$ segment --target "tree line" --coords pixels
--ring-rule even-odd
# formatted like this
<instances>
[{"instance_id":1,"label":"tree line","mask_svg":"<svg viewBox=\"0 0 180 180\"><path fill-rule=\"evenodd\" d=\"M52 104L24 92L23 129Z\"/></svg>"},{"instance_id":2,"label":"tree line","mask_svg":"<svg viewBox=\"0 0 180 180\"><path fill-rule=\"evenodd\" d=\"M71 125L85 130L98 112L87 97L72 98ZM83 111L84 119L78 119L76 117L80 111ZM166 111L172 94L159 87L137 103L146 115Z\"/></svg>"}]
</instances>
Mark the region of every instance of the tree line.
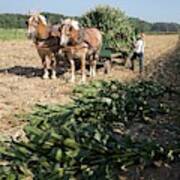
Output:
<instances>
[{"instance_id":1,"label":"tree line","mask_svg":"<svg viewBox=\"0 0 180 180\"><path fill-rule=\"evenodd\" d=\"M129 20L134 27L135 27L138 32L179 32L180 30L180 24L176 23L167 23L165 22L151 23L141 20L137 18L129 18ZM29 15L18 14L14 14L6 13L4 14L0 14L0 28L26 28L26 24L25 21L27 20L28 16ZM68 17L61 14L51 13L46 12L42 13L48 18L48 21L52 23L52 24L57 23L62 19ZM81 17L80 17L76 17L74 18L81 19Z\"/></svg>"},{"instance_id":2,"label":"tree line","mask_svg":"<svg viewBox=\"0 0 180 180\"><path fill-rule=\"evenodd\" d=\"M129 19L131 23L136 29L137 31L142 32L168 32L166 33L171 32L179 32L180 30L180 24L176 23L168 23L164 22L150 23L146 21L142 20L141 20L138 18L129 18Z\"/></svg>"},{"instance_id":3,"label":"tree line","mask_svg":"<svg viewBox=\"0 0 180 180\"><path fill-rule=\"evenodd\" d=\"M3 14L0 14L0 28L26 28L26 20L27 20L29 16L28 15L18 14L12 14L7 13ZM49 22L51 22L53 24L57 23L61 20L59 19L65 18L65 16L60 14L51 13L45 12L41 13L46 16L44 17L47 17Z\"/></svg>"}]
</instances>

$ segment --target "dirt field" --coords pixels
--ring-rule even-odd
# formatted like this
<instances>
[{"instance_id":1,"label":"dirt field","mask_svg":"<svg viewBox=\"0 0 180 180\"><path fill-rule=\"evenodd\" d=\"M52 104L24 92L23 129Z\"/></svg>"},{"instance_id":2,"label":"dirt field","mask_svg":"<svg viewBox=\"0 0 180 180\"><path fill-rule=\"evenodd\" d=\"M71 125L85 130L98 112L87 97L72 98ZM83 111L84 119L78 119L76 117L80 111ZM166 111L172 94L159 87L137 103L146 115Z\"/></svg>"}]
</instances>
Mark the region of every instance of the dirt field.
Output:
<instances>
[{"instance_id":1,"label":"dirt field","mask_svg":"<svg viewBox=\"0 0 180 180\"><path fill-rule=\"evenodd\" d=\"M6 134L7 135L12 134L17 131L17 129L21 128L21 122L14 116L18 114L23 114L31 111L32 107L36 104L64 104L70 102L70 95L74 85L67 83L63 75L59 76L57 80L42 80L40 76L41 76L41 63L40 59L37 54L35 47L31 41L4 41L0 43L0 135ZM178 35L166 35L150 36L146 36L145 62L146 70L146 76L151 75L152 71L156 66L157 62L161 62L166 55L171 53L175 48L178 42ZM134 72L131 71L127 68L117 65L113 67L111 74L107 75L105 79L117 79L123 81L129 81L138 77L138 71ZM99 70L97 79L104 79L103 71Z\"/></svg>"}]
</instances>

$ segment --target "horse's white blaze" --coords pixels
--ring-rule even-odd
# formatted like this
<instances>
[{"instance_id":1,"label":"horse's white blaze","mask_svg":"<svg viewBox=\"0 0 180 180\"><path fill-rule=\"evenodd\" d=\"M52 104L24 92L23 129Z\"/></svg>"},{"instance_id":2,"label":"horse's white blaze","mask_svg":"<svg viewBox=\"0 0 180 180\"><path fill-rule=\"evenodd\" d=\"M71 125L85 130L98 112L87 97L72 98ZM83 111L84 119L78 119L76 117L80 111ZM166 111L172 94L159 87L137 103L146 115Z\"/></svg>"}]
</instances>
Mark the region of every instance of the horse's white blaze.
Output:
<instances>
[{"instance_id":1,"label":"horse's white blaze","mask_svg":"<svg viewBox=\"0 0 180 180\"><path fill-rule=\"evenodd\" d=\"M29 26L28 30L28 34L31 34L36 33L36 28L33 26Z\"/></svg>"},{"instance_id":2,"label":"horse's white blaze","mask_svg":"<svg viewBox=\"0 0 180 180\"><path fill-rule=\"evenodd\" d=\"M39 19L37 17L33 16L29 18L29 23L28 30L27 31L28 35L32 35L36 33L37 30L36 29L35 25L33 25L35 20L36 21Z\"/></svg>"},{"instance_id":3,"label":"horse's white blaze","mask_svg":"<svg viewBox=\"0 0 180 180\"><path fill-rule=\"evenodd\" d=\"M69 40L69 38L64 34L61 35L60 45L67 45Z\"/></svg>"},{"instance_id":4,"label":"horse's white blaze","mask_svg":"<svg viewBox=\"0 0 180 180\"><path fill-rule=\"evenodd\" d=\"M63 21L62 24L63 25L64 25L62 29L62 31L60 45L67 45L69 41L69 38L66 34L66 28L70 26L72 26L75 30L79 30L80 29L79 24L79 22L75 20L69 19L67 19Z\"/></svg>"}]
</instances>

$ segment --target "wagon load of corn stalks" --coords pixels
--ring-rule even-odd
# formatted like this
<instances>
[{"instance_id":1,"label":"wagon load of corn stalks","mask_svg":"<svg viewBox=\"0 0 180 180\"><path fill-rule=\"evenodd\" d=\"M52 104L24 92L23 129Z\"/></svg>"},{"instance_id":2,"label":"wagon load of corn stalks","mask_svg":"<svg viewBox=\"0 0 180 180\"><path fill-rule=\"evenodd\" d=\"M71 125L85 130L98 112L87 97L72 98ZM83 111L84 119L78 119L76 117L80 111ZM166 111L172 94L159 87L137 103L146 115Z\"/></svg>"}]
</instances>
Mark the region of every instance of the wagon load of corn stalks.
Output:
<instances>
[{"instance_id":1,"label":"wagon load of corn stalks","mask_svg":"<svg viewBox=\"0 0 180 180\"><path fill-rule=\"evenodd\" d=\"M123 52L129 53L132 49L132 45L135 39L135 30L134 28L129 21L127 16L119 9L107 6L99 6L95 8L95 9L88 12L84 15L80 19L83 26L88 27L95 27L101 30L101 31L103 35L103 44L102 53L101 51L102 56L106 55L107 57L108 52L104 50L111 50L111 52Z\"/></svg>"}]
</instances>

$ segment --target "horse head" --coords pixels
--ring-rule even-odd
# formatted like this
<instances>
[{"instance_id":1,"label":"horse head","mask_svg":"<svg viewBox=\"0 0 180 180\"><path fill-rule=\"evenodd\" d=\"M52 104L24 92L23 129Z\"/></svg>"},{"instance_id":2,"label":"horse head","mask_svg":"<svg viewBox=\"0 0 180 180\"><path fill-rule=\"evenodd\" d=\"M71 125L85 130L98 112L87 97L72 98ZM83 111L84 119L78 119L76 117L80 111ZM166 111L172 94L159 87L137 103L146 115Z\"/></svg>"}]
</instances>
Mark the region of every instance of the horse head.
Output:
<instances>
[{"instance_id":1,"label":"horse head","mask_svg":"<svg viewBox=\"0 0 180 180\"><path fill-rule=\"evenodd\" d=\"M80 28L79 25L78 21L70 19L67 19L63 21L60 29L61 33L60 31L61 36L60 45L65 46L69 44L70 43L74 44L72 43L75 42L77 39L79 34L78 33Z\"/></svg>"},{"instance_id":2,"label":"horse head","mask_svg":"<svg viewBox=\"0 0 180 180\"><path fill-rule=\"evenodd\" d=\"M36 14L32 14L26 22L28 30L27 33L28 38L35 40L37 38L47 38L47 25L48 25L45 17L39 13L34 13Z\"/></svg>"}]
</instances>

